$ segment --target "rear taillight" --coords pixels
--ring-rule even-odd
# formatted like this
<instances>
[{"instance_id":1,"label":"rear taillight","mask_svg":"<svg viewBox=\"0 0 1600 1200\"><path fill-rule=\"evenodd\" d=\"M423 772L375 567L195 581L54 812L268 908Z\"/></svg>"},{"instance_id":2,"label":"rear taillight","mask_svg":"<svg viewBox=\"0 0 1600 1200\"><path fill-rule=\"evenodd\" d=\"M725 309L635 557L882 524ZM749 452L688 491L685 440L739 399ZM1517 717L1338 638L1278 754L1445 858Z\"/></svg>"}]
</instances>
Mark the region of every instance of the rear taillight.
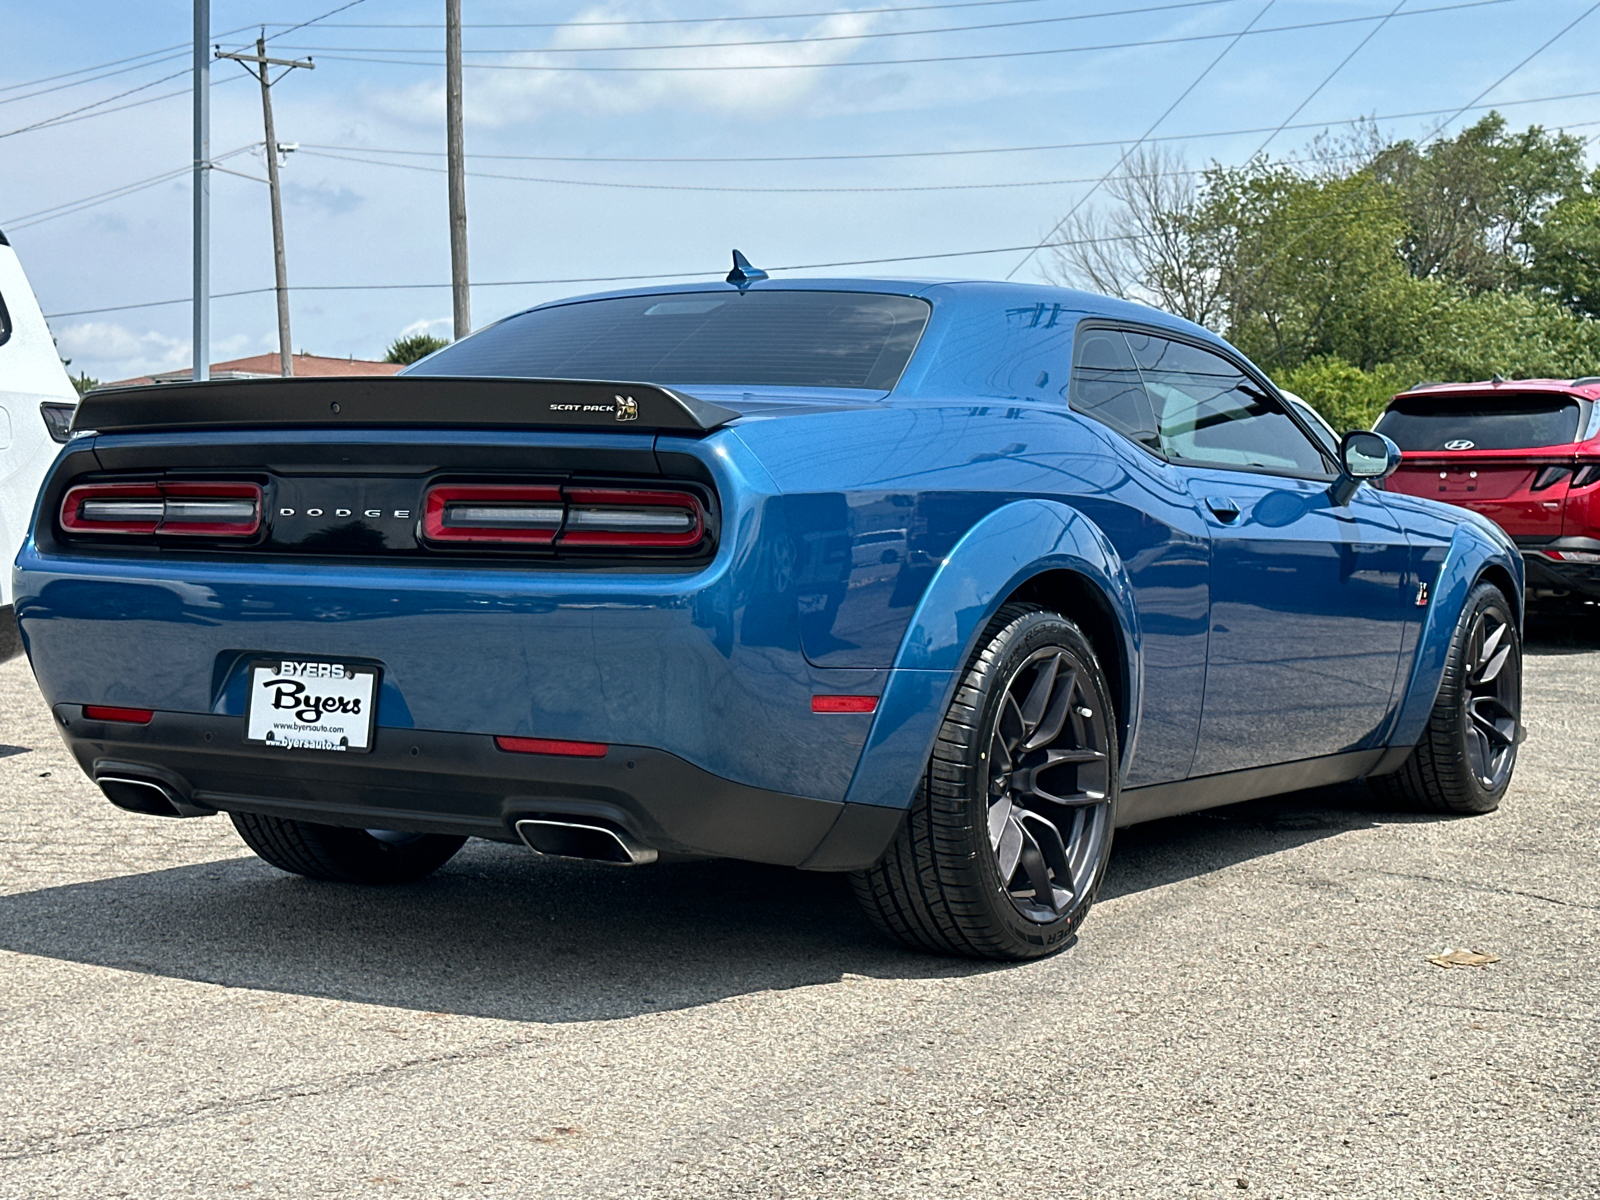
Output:
<instances>
[{"instance_id":1,"label":"rear taillight","mask_svg":"<svg viewBox=\"0 0 1600 1200\"><path fill-rule=\"evenodd\" d=\"M1570 468L1563 466L1546 466L1537 473L1530 490L1535 492L1545 490L1553 486L1568 475Z\"/></svg>"},{"instance_id":2,"label":"rear taillight","mask_svg":"<svg viewBox=\"0 0 1600 1200\"><path fill-rule=\"evenodd\" d=\"M423 533L430 542L441 543L546 545L558 547L687 550L699 545L706 535L706 514L700 499L693 492L661 489L445 484L429 489L424 505Z\"/></svg>"},{"instance_id":3,"label":"rear taillight","mask_svg":"<svg viewBox=\"0 0 1600 1200\"><path fill-rule=\"evenodd\" d=\"M481 485L446 485L430 488L425 501L423 523L425 537L435 542L551 544L560 530L565 510L559 486Z\"/></svg>"},{"instance_id":4,"label":"rear taillight","mask_svg":"<svg viewBox=\"0 0 1600 1200\"><path fill-rule=\"evenodd\" d=\"M262 490L259 485L248 483L152 483L79 485L67 491L60 513L61 527L69 533L98 534L245 537L255 534L261 525Z\"/></svg>"},{"instance_id":5,"label":"rear taillight","mask_svg":"<svg viewBox=\"0 0 1600 1200\"><path fill-rule=\"evenodd\" d=\"M688 492L573 488L565 489L568 502L567 520L561 538L563 544L589 546L683 548L698 544L704 533L704 518L698 499Z\"/></svg>"}]
</instances>

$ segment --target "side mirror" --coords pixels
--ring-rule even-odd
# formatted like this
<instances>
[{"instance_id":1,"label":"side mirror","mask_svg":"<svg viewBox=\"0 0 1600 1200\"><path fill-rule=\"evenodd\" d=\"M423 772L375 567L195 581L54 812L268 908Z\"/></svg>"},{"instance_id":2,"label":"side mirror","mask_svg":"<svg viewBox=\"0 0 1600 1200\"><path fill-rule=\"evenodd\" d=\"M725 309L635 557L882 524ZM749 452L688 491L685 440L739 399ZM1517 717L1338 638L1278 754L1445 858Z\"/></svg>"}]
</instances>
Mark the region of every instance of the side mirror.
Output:
<instances>
[{"instance_id":1,"label":"side mirror","mask_svg":"<svg viewBox=\"0 0 1600 1200\"><path fill-rule=\"evenodd\" d=\"M1335 506L1347 505L1362 481L1377 481L1392 475L1400 465L1402 456L1399 447L1385 435L1370 431L1352 431L1344 436L1339 446L1340 474L1330 489L1330 498Z\"/></svg>"}]
</instances>

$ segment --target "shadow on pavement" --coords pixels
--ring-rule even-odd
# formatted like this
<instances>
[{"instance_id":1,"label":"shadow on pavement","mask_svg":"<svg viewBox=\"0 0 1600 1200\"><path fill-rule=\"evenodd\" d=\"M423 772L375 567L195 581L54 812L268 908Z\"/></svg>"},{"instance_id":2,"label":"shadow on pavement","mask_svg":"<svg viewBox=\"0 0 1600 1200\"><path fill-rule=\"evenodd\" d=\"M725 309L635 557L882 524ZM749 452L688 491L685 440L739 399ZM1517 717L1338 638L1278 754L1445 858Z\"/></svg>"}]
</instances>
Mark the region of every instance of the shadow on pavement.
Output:
<instances>
[{"instance_id":1,"label":"shadow on pavement","mask_svg":"<svg viewBox=\"0 0 1600 1200\"><path fill-rule=\"evenodd\" d=\"M737 995L838 981L845 974L901 979L955 977L1004 968L907 952L880 939L857 909L846 878L728 861L660 865L636 870L549 862L513 846L473 841L435 877L414 885L377 889L316 883L282 874L248 857L56 887L0 898L0 949L207 983L501 1019L553 1022L608 1019L701 1005ZM1381 816L1363 787L1318 790L1122 830L1101 896L1111 900L1375 823Z\"/></svg>"},{"instance_id":2,"label":"shadow on pavement","mask_svg":"<svg viewBox=\"0 0 1600 1200\"><path fill-rule=\"evenodd\" d=\"M1524 648L1528 656L1567 655L1592 652L1600 648L1600 606L1592 603L1569 603L1546 602L1538 604L1530 603L1526 614Z\"/></svg>"}]
</instances>

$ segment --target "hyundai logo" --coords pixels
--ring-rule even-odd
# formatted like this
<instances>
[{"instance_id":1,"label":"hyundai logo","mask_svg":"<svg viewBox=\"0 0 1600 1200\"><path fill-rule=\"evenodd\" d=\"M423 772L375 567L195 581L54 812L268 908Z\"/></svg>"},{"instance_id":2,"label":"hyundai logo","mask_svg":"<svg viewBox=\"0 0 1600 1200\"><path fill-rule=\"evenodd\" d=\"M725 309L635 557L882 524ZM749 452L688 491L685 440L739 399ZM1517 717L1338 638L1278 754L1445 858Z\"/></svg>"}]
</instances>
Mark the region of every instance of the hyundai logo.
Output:
<instances>
[{"instance_id":1,"label":"hyundai logo","mask_svg":"<svg viewBox=\"0 0 1600 1200\"><path fill-rule=\"evenodd\" d=\"M1475 442L1467 439L1455 439L1445 442L1443 449L1454 451L1460 451L1475 449Z\"/></svg>"}]
</instances>

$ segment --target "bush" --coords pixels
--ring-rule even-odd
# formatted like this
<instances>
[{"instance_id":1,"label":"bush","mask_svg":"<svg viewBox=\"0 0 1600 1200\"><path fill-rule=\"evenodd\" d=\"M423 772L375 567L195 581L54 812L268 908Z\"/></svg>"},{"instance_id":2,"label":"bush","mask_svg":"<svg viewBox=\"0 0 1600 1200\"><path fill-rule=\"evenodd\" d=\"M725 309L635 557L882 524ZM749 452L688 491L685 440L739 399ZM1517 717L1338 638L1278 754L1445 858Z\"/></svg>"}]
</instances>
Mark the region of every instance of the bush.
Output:
<instances>
[{"instance_id":1,"label":"bush","mask_svg":"<svg viewBox=\"0 0 1600 1200\"><path fill-rule=\"evenodd\" d=\"M1280 386L1297 394L1319 411L1340 434L1356 429L1370 429L1394 394L1419 381L1394 364L1382 364L1369 373L1337 357L1325 356L1309 360L1286 372L1280 372L1275 379Z\"/></svg>"},{"instance_id":2,"label":"bush","mask_svg":"<svg viewBox=\"0 0 1600 1200\"><path fill-rule=\"evenodd\" d=\"M450 344L450 340L423 333L397 338L389 347L383 361L409 365Z\"/></svg>"}]
</instances>

